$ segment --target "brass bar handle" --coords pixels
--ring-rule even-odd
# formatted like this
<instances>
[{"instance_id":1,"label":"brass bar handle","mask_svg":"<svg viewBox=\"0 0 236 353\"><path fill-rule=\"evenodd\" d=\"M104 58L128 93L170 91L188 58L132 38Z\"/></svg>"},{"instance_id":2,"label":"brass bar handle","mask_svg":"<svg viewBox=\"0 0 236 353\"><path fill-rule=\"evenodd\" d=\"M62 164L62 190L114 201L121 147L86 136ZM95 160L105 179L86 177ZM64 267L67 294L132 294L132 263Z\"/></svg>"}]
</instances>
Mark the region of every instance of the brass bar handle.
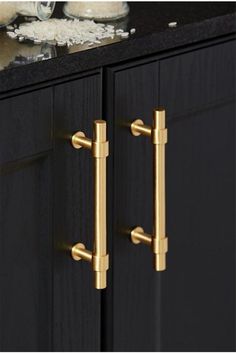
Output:
<instances>
[{"instance_id":1,"label":"brass bar handle","mask_svg":"<svg viewBox=\"0 0 236 353\"><path fill-rule=\"evenodd\" d=\"M165 221L166 223L165 206L165 145L167 142L167 130L165 127L165 109L154 110L153 117L153 127L145 125L142 120L138 119L131 124L131 132L134 136L138 136L142 135L150 137L153 145L153 170L154 188L153 203L154 207L153 214L153 231L152 235L147 235L141 227L134 228L131 232L131 239L134 244L144 243L145 244L151 246L154 256L154 267L156 271L162 271L166 269L166 254L168 250L168 240L166 236Z\"/></svg>"},{"instance_id":2,"label":"brass bar handle","mask_svg":"<svg viewBox=\"0 0 236 353\"><path fill-rule=\"evenodd\" d=\"M109 144L106 138L106 122L103 120L95 120L94 125L93 140L87 138L84 133L79 131L72 136L72 144L74 148L79 149L83 147L91 150L94 161L94 241L93 252L86 249L83 243L78 243L73 246L71 252L72 258L77 261L82 259L91 263L94 274L94 284L96 289L105 289L107 284L106 277L107 279L106 273L109 267L109 260L107 252L106 215L106 159L109 154Z\"/></svg>"}]
</instances>

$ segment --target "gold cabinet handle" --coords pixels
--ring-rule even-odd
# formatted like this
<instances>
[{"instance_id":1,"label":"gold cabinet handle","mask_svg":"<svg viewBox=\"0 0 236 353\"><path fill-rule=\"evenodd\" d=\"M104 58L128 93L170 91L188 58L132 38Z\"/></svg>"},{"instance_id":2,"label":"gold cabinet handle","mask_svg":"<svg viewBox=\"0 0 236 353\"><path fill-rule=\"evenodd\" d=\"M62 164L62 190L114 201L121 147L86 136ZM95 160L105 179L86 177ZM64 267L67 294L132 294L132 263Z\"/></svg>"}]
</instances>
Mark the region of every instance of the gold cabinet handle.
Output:
<instances>
[{"instance_id":1,"label":"gold cabinet handle","mask_svg":"<svg viewBox=\"0 0 236 353\"><path fill-rule=\"evenodd\" d=\"M94 192L94 244L93 251L90 251L85 248L84 244L78 243L73 246L71 252L72 258L77 261L82 259L91 263L94 274L94 284L96 289L101 289L106 288L106 273L109 267L109 261L107 251L106 218L106 158L109 153L109 144L106 138L106 122L103 120L95 120L94 125L93 140L87 138L84 133L79 131L72 136L72 144L74 148L79 149L83 147L91 150L94 161L94 185L95 183Z\"/></svg>"},{"instance_id":2,"label":"gold cabinet handle","mask_svg":"<svg viewBox=\"0 0 236 353\"><path fill-rule=\"evenodd\" d=\"M153 145L153 170L154 188L153 203L154 207L153 216L153 235L146 234L141 227L134 228L131 232L131 239L134 244L144 243L145 244L151 246L154 256L154 267L156 271L162 271L166 269L166 255L168 248L168 240L165 234L165 180L165 145L167 142L167 130L165 127L165 110L159 109L161 110L155 110L153 114L153 127L144 125L143 121L139 119L134 121L131 125L131 133L135 136L144 135L150 137Z\"/></svg>"}]
</instances>

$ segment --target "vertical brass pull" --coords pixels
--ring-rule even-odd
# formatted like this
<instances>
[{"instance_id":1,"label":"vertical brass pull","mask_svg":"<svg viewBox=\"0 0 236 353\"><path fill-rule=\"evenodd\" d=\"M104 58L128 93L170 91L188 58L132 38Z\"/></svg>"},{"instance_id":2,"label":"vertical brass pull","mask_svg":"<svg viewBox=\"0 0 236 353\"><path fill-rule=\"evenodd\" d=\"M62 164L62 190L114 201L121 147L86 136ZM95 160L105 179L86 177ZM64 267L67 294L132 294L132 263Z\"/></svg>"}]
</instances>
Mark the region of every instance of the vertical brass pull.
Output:
<instances>
[{"instance_id":1,"label":"vertical brass pull","mask_svg":"<svg viewBox=\"0 0 236 353\"><path fill-rule=\"evenodd\" d=\"M165 127L165 111L161 109L162 110L155 110L153 114L153 127L144 125L143 121L139 119L134 121L131 125L131 133L135 136L144 135L150 137L153 145L153 169L154 189L153 202L154 206L153 217L153 231L152 235L146 234L141 227L134 228L131 232L131 239L134 244L144 243L145 244L151 246L154 254L154 267L156 271L162 271L166 269L166 255L168 248L168 240L165 233L165 179L165 145L167 142L167 130Z\"/></svg>"},{"instance_id":2,"label":"vertical brass pull","mask_svg":"<svg viewBox=\"0 0 236 353\"><path fill-rule=\"evenodd\" d=\"M94 127L93 140L87 138L83 132L78 132L72 136L72 144L74 148L78 149L83 147L91 150L94 161L94 240L94 247L92 252L86 249L82 243L78 243L73 246L71 252L73 260L80 261L81 259L92 263L92 267L94 272L95 280L94 279L96 289L101 289L106 288L106 273L109 267L109 263L107 251L106 218L106 158L109 153L108 149L109 147L106 138L106 122L103 120L96 120L94 123Z\"/></svg>"}]
</instances>

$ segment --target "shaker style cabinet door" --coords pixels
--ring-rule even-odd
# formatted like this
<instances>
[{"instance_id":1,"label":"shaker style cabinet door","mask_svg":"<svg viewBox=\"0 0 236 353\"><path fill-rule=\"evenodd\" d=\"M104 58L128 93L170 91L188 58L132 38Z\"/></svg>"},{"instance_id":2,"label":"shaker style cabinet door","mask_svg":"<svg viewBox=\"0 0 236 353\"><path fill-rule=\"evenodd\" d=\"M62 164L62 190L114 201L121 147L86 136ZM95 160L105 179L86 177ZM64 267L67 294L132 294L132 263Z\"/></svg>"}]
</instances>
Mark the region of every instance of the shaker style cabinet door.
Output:
<instances>
[{"instance_id":1,"label":"shaker style cabinet door","mask_svg":"<svg viewBox=\"0 0 236 353\"><path fill-rule=\"evenodd\" d=\"M109 96L114 98L107 100L107 118L114 120L113 162L114 168L113 222L111 226L113 237L111 247L113 255L110 285L105 295L107 332L109 332L106 344L107 350L122 351L230 351L235 350L235 254L234 193L235 175L234 171L235 111L235 41L229 41L151 62L135 63L108 69L107 77ZM158 106L162 106L166 111L166 126L168 130L168 142L166 146L166 234L169 240L166 271L156 273L153 268L153 253L147 245L135 245L130 242L130 231L137 226L142 226L147 233L152 234L153 222L153 204L154 182L152 174L153 164L151 139L145 136L134 137L130 131L130 123L136 119L141 119L148 125L152 125L152 112Z\"/></svg>"},{"instance_id":2,"label":"shaker style cabinet door","mask_svg":"<svg viewBox=\"0 0 236 353\"><path fill-rule=\"evenodd\" d=\"M61 83L54 86L0 100L0 125L2 134L0 142L0 263L0 351L101 351L101 292L94 288L92 267L83 261L77 262L73 260L70 254L72 246L78 242L84 243L88 249L92 249L93 237L93 196L92 155L84 149L78 150L72 147L71 138L74 133L79 130L83 131L88 137L92 137L94 119L101 119L101 75L97 72L86 76L77 78L73 81Z\"/></svg>"}]
</instances>

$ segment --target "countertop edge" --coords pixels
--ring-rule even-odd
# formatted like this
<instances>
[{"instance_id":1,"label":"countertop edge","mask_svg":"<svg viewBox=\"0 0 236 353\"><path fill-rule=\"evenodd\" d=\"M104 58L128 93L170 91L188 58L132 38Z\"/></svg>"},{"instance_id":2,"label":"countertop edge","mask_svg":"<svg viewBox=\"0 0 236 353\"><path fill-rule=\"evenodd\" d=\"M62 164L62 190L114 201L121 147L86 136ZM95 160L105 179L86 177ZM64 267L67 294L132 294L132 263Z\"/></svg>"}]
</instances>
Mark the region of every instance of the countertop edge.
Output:
<instances>
[{"instance_id":1,"label":"countertop edge","mask_svg":"<svg viewBox=\"0 0 236 353\"><path fill-rule=\"evenodd\" d=\"M0 94L25 87L44 83L50 80L54 80L68 76L104 67L122 63L131 60L140 59L145 56L157 55L167 51L173 50L190 45L228 35L236 34L236 13L232 13L225 15L212 18L199 22L189 24L172 29L168 29L162 32L149 34L139 38L134 38L120 42L76 53L70 54L36 63L10 69L0 72Z\"/></svg>"}]
</instances>

